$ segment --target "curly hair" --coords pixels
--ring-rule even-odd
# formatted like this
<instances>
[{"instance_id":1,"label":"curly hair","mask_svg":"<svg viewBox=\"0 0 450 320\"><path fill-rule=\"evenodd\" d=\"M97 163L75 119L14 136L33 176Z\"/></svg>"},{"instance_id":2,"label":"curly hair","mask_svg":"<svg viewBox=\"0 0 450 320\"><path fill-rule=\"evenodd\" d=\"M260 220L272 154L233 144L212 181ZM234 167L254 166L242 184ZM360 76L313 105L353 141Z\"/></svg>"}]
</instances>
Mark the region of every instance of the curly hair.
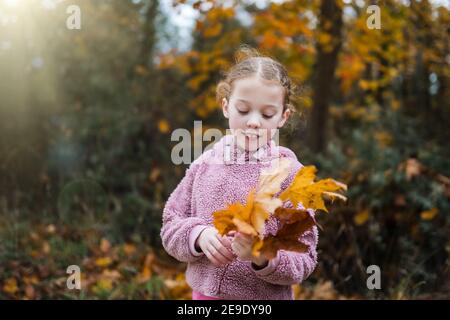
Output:
<instances>
[{"instance_id":1,"label":"curly hair","mask_svg":"<svg viewBox=\"0 0 450 320\"><path fill-rule=\"evenodd\" d=\"M229 71L225 73L225 78L218 83L216 90L216 100L220 103L223 98L229 99L233 88L233 82L236 80L255 75L257 75L266 80L278 82L285 90L284 93L283 112L288 108L292 113L296 111L291 98L295 96L297 87L295 85L291 80L285 67L279 62L270 57L261 55L257 50L247 45L241 45L235 54L235 65L231 67Z\"/></svg>"}]
</instances>

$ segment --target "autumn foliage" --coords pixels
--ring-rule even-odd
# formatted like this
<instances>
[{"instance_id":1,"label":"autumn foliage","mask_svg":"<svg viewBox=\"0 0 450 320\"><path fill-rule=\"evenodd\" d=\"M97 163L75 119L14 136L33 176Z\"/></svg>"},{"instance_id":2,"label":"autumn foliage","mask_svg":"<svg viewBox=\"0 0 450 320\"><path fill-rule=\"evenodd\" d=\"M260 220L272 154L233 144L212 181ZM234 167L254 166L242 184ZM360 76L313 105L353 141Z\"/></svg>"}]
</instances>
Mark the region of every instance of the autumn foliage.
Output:
<instances>
[{"instance_id":1,"label":"autumn foliage","mask_svg":"<svg viewBox=\"0 0 450 320\"><path fill-rule=\"evenodd\" d=\"M279 184L286 174L266 175L249 193L246 201L222 208L215 224L221 231L244 230L255 237L255 254L274 255L277 250L304 250L295 237L317 222L323 227L318 247L318 266L308 280L294 287L298 299L361 297L378 299L449 298L450 284L446 279L450 269L450 177L449 39L450 11L445 1L417 0L344 1L335 0L252 1L176 0L169 9L166 1L150 0L91 1L73 0L69 2L82 8L82 31L66 30L67 1L1 1L0 84L0 299L112 299L116 298L135 299L191 298L183 274L185 267L163 253L160 240L161 216L165 202L185 173L184 165L173 165L171 133L177 128L184 128L193 136L211 128L225 130L227 126L215 97L216 85L234 61L234 54L241 44L247 44L283 63L298 88L292 102L297 111L280 133L280 144L291 149L302 163L317 167L318 178L314 181L315 170L307 165L292 185L281 192ZM81 266L84 288L80 291L66 290L67 267L73 264ZM381 267L383 283L382 290L366 290L367 266L374 264ZM332 177L348 186L346 202L334 201L331 215L316 214L314 218L297 205L325 212L329 201L341 199L340 185L325 178ZM369 5L379 6L381 29L368 29ZM264 234L264 224L273 217L283 226L276 235ZM188 13L188 24L180 24L179 16ZM194 126L196 120L203 120L201 129Z\"/></svg>"},{"instance_id":2,"label":"autumn foliage","mask_svg":"<svg viewBox=\"0 0 450 320\"><path fill-rule=\"evenodd\" d=\"M269 259L275 258L278 250L286 250L300 252L307 251L307 247L299 241L299 237L305 232L311 229L316 223L314 217L307 209L328 211L323 200L323 195L344 200L347 199L336 191L348 189L345 185L332 179L327 179L314 182L316 168L312 166L302 167L298 172L290 185L278 197L274 196L280 192L282 182L286 179L290 172L291 161L285 157L278 161L276 166L262 171L260 177L257 188L250 191L245 205L238 203L230 204L226 209L213 212L214 224L220 234L224 235L231 231L237 231L254 237L252 255L257 256L262 255ZM282 224L275 235L265 235L264 228L265 224L272 214ZM288 200L293 204L294 208L283 207L283 202ZM301 205L303 209L295 209Z\"/></svg>"}]
</instances>

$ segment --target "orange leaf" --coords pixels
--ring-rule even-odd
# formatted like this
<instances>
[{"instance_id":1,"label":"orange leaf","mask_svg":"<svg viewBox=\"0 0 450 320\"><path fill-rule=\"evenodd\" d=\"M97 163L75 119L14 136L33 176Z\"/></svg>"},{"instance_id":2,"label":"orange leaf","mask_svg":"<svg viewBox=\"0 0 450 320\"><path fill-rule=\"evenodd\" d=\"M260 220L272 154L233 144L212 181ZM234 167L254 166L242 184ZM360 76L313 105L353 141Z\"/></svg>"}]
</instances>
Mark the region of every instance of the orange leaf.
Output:
<instances>
[{"instance_id":1,"label":"orange leaf","mask_svg":"<svg viewBox=\"0 0 450 320\"><path fill-rule=\"evenodd\" d=\"M220 210L213 213L214 220L214 224L217 229L222 236L230 231L235 230L248 234L256 236L258 234L252 223L252 217L251 217L253 208L255 191L253 188L249 193L247 198L247 202L245 206L239 203L235 203L230 205L224 210Z\"/></svg>"},{"instance_id":2,"label":"orange leaf","mask_svg":"<svg viewBox=\"0 0 450 320\"><path fill-rule=\"evenodd\" d=\"M356 225L362 225L367 222L367 221L369 218L369 211L367 209L360 212L354 216L354 221Z\"/></svg>"},{"instance_id":3,"label":"orange leaf","mask_svg":"<svg viewBox=\"0 0 450 320\"><path fill-rule=\"evenodd\" d=\"M106 239L105 238L101 239L100 245L100 249L103 253L107 253L110 250L111 246L110 242Z\"/></svg>"},{"instance_id":4,"label":"orange leaf","mask_svg":"<svg viewBox=\"0 0 450 320\"><path fill-rule=\"evenodd\" d=\"M3 286L3 291L10 294L15 294L19 289L18 290L17 280L14 278L10 278L6 280Z\"/></svg>"},{"instance_id":5,"label":"orange leaf","mask_svg":"<svg viewBox=\"0 0 450 320\"><path fill-rule=\"evenodd\" d=\"M426 220L432 220L438 213L438 209L436 208L431 208L433 209L421 212L421 219Z\"/></svg>"},{"instance_id":6,"label":"orange leaf","mask_svg":"<svg viewBox=\"0 0 450 320\"><path fill-rule=\"evenodd\" d=\"M222 24L220 23L215 23L214 25L208 28L205 29L207 30L204 30L203 34L205 38L209 38L214 37L218 35L219 35L222 30Z\"/></svg>"},{"instance_id":7,"label":"orange leaf","mask_svg":"<svg viewBox=\"0 0 450 320\"><path fill-rule=\"evenodd\" d=\"M161 133L168 133L170 129L170 126L167 120L163 119L158 121L158 128Z\"/></svg>"},{"instance_id":8,"label":"orange leaf","mask_svg":"<svg viewBox=\"0 0 450 320\"><path fill-rule=\"evenodd\" d=\"M261 254L268 259L272 259L276 257L278 251L283 250L299 252L305 252L309 249L305 244L299 241L299 237L305 232L313 227L316 223L314 219L306 210L302 210L285 208L278 208L275 213L275 215L280 221L282 226L278 231L276 235L270 235L263 239L258 241L254 244L252 249L253 255L258 256Z\"/></svg>"},{"instance_id":9,"label":"orange leaf","mask_svg":"<svg viewBox=\"0 0 450 320\"><path fill-rule=\"evenodd\" d=\"M27 285L25 288L25 294L28 299L34 299L36 295L34 287L31 285Z\"/></svg>"},{"instance_id":10,"label":"orange leaf","mask_svg":"<svg viewBox=\"0 0 450 320\"><path fill-rule=\"evenodd\" d=\"M249 235L258 236L262 236L265 223L269 217L276 209L282 205L281 200L273 197L276 193L280 191L281 185L288 175L291 163L289 159L284 158L277 161L273 161L271 167L262 170L256 190L252 189L249 193L247 198L247 202L245 206L239 203L230 204L225 210L216 211L213 215L214 219L214 223L220 234L224 235L230 231L235 230Z\"/></svg>"},{"instance_id":11,"label":"orange leaf","mask_svg":"<svg viewBox=\"0 0 450 320\"><path fill-rule=\"evenodd\" d=\"M95 260L95 265L99 267L105 267L109 266L112 262L111 258L107 257L102 257L104 258L99 258Z\"/></svg>"},{"instance_id":12,"label":"orange leaf","mask_svg":"<svg viewBox=\"0 0 450 320\"><path fill-rule=\"evenodd\" d=\"M48 242L46 241L45 241L42 246L42 252L46 254L49 254L51 250L51 248Z\"/></svg>"},{"instance_id":13,"label":"orange leaf","mask_svg":"<svg viewBox=\"0 0 450 320\"><path fill-rule=\"evenodd\" d=\"M125 254L129 256L136 252L136 247L134 245L130 244L124 244L123 246L123 250L125 253Z\"/></svg>"}]
</instances>

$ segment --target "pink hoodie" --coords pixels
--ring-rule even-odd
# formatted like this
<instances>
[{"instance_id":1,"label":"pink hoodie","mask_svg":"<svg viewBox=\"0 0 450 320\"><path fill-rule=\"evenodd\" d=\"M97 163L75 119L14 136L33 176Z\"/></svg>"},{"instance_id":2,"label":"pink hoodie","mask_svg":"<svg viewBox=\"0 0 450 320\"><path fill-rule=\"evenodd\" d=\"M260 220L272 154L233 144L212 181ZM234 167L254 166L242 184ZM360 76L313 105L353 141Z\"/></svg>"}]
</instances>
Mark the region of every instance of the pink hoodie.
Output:
<instances>
[{"instance_id":1,"label":"pink hoodie","mask_svg":"<svg viewBox=\"0 0 450 320\"><path fill-rule=\"evenodd\" d=\"M313 272L317 263L317 254L318 232L316 227L302 235L299 240L309 246L309 251L304 253L280 250L264 269L257 270L252 267L251 262L236 260L226 265L217 267L212 264L203 253L196 251L194 243L201 231L208 226L212 226L212 213L238 201L244 204L248 193L257 184L261 169L269 166L271 160L281 157L289 157L292 162L290 175L281 185L283 191L291 182L302 165L290 149L277 145L272 141L251 154L235 146L233 135L226 135L209 150L205 152L189 166L185 176L167 200L163 213L163 223L161 235L164 248L170 255L183 262L187 262L186 279L193 290L207 296L225 299L249 299L253 300L266 299L293 299L293 295L291 285L302 282ZM275 234L278 227L277 218L270 218L265 227L265 233ZM286 201L284 207L292 207L291 203ZM248 162L250 156L252 162Z\"/></svg>"}]
</instances>

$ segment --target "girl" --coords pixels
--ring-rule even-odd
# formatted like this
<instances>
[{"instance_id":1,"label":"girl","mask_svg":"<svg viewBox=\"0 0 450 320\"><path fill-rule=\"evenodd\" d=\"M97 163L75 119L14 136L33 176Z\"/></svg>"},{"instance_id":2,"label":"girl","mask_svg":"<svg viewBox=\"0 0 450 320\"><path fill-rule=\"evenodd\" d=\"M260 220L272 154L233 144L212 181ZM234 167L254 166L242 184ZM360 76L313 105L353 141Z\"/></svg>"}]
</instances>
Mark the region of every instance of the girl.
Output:
<instances>
[{"instance_id":1,"label":"girl","mask_svg":"<svg viewBox=\"0 0 450 320\"><path fill-rule=\"evenodd\" d=\"M180 261L187 262L186 280L193 290L193 299L293 299L292 285L304 281L313 271L317 263L317 249L318 235L316 227L302 235L299 240L310 247L304 254L280 249L274 259L255 258L251 254L251 237L240 233L231 233L222 237L213 226L213 212L226 208L229 203L240 202L245 204L248 192L257 185L261 169L266 168L275 160L287 156L291 161L291 170L289 176L281 185L282 190L286 189L302 166L295 155L290 149L276 145L272 139L276 131L284 125L294 109L290 103L293 89L285 68L278 62L268 57L261 56L254 50L244 47L238 51L237 62L228 73L225 79L217 85L217 98L222 106L224 116L228 119L231 134L224 136L190 165L185 176L170 196L164 208L161 235L164 248L171 255ZM278 223L272 216L265 225L265 233L276 234ZM288 200L283 206L293 207Z\"/></svg>"}]
</instances>

